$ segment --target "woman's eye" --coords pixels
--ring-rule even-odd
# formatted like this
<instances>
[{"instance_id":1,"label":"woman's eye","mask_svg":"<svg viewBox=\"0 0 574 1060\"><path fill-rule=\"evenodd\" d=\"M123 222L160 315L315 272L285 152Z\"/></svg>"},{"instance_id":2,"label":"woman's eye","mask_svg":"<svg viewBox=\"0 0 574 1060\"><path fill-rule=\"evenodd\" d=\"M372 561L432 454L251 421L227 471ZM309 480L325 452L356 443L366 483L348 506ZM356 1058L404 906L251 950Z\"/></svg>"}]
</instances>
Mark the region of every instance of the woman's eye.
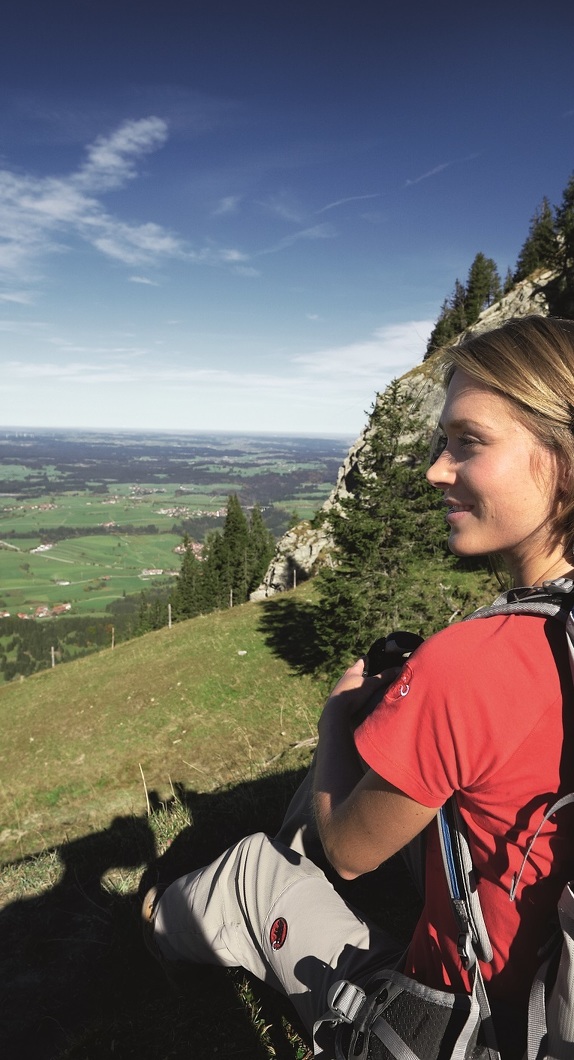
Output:
<instances>
[{"instance_id":1,"label":"woman's eye","mask_svg":"<svg viewBox=\"0 0 574 1060\"><path fill-rule=\"evenodd\" d=\"M461 446L467 448L478 444L478 440L473 437L464 436L460 436L459 442Z\"/></svg>"}]
</instances>

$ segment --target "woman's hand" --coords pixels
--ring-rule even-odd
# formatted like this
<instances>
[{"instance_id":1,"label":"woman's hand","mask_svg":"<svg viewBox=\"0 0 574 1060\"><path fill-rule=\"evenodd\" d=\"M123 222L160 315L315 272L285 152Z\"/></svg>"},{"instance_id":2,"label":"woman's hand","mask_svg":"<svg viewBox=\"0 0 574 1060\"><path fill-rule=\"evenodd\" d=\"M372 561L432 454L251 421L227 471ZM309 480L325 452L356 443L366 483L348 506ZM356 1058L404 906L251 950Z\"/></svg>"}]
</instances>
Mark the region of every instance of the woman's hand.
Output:
<instances>
[{"instance_id":1,"label":"woman's hand","mask_svg":"<svg viewBox=\"0 0 574 1060\"><path fill-rule=\"evenodd\" d=\"M400 668L396 667L386 670L381 675L370 677L364 677L365 660L361 658L348 669L335 685L325 705L324 710L330 713L334 710L345 713L349 719L356 721L355 715L367 713L369 708L375 706L383 696L386 690L400 672Z\"/></svg>"}]
</instances>

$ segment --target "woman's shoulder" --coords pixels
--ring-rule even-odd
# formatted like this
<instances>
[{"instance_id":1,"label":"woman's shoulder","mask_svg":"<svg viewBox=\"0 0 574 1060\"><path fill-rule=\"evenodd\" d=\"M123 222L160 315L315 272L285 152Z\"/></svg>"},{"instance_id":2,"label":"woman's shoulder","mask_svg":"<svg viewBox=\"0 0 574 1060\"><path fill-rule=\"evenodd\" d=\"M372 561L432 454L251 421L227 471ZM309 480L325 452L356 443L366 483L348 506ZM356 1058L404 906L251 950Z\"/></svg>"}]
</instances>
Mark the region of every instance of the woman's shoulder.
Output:
<instances>
[{"instance_id":1,"label":"woman's shoulder","mask_svg":"<svg viewBox=\"0 0 574 1060\"><path fill-rule=\"evenodd\" d=\"M515 665L532 680L541 680L548 676L548 664L553 659L560 670L567 659L566 639L563 625L558 621L531 615L512 614L472 618L452 624L429 637L417 651L417 667L424 670L428 667L435 676L439 674L448 675L451 681L456 673L473 683L495 673L500 677L501 670L511 677Z\"/></svg>"}]
</instances>

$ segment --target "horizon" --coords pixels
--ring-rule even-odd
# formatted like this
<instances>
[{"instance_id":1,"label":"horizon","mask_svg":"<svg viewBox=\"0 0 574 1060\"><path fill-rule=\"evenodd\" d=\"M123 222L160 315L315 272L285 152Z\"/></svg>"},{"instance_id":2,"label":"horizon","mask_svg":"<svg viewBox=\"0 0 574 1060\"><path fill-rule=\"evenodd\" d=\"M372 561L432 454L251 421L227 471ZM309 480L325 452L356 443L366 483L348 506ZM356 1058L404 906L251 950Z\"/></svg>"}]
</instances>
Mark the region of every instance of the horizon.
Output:
<instances>
[{"instance_id":1,"label":"horizon","mask_svg":"<svg viewBox=\"0 0 574 1060\"><path fill-rule=\"evenodd\" d=\"M181 437L207 436L249 438L279 438L316 439L328 441L349 441L351 445L355 438L347 433L326 433L307 431L262 431L206 429L191 430L187 429L176 430L172 429L137 427L124 428L106 427L85 427L79 426L63 427L40 425L32 427L24 425L17 426L0 425L0 435L28 435L48 433L53 434L87 434L110 435L118 434L151 436L155 435Z\"/></svg>"},{"instance_id":2,"label":"horizon","mask_svg":"<svg viewBox=\"0 0 574 1060\"><path fill-rule=\"evenodd\" d=\"M519 11L485 0L478 13L451 0L431 9L415 0L387 11L379 0L361 0L350 9L324 0L277 0L272 7L263 0L214 0L208 5L101 0L96 4L74 0L8 0L0 72L2 89L0 183L0 390L5 414L25 428L100 430L219 431L358 437L377 393L423 360L428 336L457 279L464 283L478 251L495 260L502 280L513 268L543 196L557 206L574 168L574 81L570 51L574 10L568 0L548 0L544 17L555 29L541 44L539 3L525 0Z\"/></svg>"}]
</instances>

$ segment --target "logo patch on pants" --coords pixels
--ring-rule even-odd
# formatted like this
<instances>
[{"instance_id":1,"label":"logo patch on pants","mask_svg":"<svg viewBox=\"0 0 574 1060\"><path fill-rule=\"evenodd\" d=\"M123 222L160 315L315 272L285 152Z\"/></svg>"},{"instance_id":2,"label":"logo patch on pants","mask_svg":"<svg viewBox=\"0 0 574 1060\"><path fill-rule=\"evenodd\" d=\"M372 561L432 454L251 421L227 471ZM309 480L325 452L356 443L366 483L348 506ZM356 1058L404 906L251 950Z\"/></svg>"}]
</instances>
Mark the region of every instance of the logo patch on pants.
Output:
<instances>
[{"instance_id":1,"label":"logo patch on pants","mask_svg":"<svg viewBox=\"0 0 574 1060\"><path fill-rule=\"evenodd\" d=\"M287 921L282 917L278 917L273 923L270 930L270 939L272 950L279 950L284 945L288 931Z\"/></svg>"}]
</instances>

